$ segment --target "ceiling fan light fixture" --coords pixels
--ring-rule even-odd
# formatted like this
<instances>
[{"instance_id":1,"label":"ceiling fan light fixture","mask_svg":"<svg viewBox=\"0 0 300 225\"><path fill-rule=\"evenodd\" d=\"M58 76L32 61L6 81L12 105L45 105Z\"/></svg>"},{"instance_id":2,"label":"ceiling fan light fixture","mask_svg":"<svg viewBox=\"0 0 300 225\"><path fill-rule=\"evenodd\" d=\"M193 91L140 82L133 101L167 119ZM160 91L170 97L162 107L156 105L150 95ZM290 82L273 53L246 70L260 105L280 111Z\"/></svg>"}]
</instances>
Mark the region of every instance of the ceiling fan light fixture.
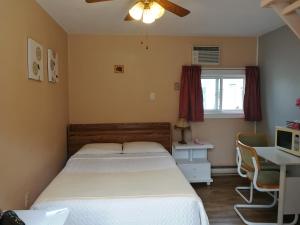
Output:
<instances>
[{"instance_id":1,"label":"ceiling fan light fixture","mask_svg":"<svg viewBox=\"0 0 300 225\"><path fill-rule=\"evenodd\" d=\"M155 15L151 9L150 7L145 7L143 14L143 23L150 24L154 22L155 20Z\"/></svg>"},{"instance_id":2,"label":"ceiling fan light fixture","mask_svg":"<svg viewBox=\"0 0 300 225\"><path fill-rule=\"evenodd\" d=\"M155 19L159 19L160 18L164 15L165 11L165 10L161 5L156 2L152 2L150 9L155 16Z\"/></svg>"},{"instance_id":3,"label":"ceiling fan light fixture","mask_svg":"<svg viewBox=\"0 0 300 225\"><path fill-rule=\"evenodd\" d=\"M139 2L135 4L129 11L130 16L134 19L137 20L139 20L143 17L144 5L142 2Z\"/></svg>"}]
</instances>

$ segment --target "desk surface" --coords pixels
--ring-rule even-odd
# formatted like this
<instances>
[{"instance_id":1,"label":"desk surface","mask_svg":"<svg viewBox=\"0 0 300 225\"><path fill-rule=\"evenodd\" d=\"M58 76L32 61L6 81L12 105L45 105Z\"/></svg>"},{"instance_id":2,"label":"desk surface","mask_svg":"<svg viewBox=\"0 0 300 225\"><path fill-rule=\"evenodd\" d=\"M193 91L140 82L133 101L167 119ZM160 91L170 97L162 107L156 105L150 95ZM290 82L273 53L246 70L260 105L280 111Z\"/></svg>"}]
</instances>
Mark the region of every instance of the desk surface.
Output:
<instances>
[{"instance_id":1,"label":"desk surface","mask_svg":"<svg viewBox=\"0 0 300 225\"><path fill-rule=\"evenodd\" d=\"M207 142L202 142L204 143L197 144L193 142L189 142L186 144L181 144L177 142L173 142L173 146L178 150L179 149L183 150L188 149L213 149L214 147L213 145Z\"/></svg>"},{"instance_id":2,"label":"desk surface","mask_svg":"<svg viewBox=\"0 0 300 225\"><path fill-rule=\"evenodd\" d=\"M275 147L255 147L256 150L258 155L263 158L274 163L278 165L300 165L300 157L298 157L280 150Z\"/></svg>"}]
</instances>

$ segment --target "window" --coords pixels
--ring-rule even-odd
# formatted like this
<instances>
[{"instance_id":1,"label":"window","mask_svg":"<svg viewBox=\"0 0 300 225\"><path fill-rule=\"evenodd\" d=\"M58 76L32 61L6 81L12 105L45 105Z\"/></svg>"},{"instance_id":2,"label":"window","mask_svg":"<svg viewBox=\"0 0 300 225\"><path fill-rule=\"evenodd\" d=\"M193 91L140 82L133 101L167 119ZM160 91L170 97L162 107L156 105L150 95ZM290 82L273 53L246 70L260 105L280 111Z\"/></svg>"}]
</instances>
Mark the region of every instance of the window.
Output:
<instances>
[{"instance_id":1,"label":"window","mask_svg":"<svg viewBox=\"0 0 300 225\"><path fill-rule=\"evenodd\" d=\"M244 70L203 70L202 75L202 81L201 79L203 94L203 102L205 114L206 117L243 117L243 104L245 81L245 74Z\"/></svg>"}]
</instances>

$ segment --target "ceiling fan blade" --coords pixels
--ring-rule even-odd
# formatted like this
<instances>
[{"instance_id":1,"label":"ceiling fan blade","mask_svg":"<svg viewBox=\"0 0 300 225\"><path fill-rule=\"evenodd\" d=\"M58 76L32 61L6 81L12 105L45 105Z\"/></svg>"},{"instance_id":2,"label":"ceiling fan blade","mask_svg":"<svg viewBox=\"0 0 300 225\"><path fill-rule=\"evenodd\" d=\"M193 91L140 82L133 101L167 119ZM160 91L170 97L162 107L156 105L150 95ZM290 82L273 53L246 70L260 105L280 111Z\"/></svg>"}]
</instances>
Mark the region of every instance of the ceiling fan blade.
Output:
<instances>
[{"instance_id":1,"label":"ceiling fan blade","mask_svg":"<svg viewBox=\"0 0 300 225\"><path fill-rule=\"evenodd\" d=\"M85 0L87 4L88 3L94 3L99 2L110 1L112 0Z\"/></svg>"},{"instance_id":2,"label":"ceiling fan blade","mask_svg":"<svg viewBox=\"0 0 300 225\"><path fill-rule=\"evenodd\" d=\"M190 11L178 5L167 0L154 0L164 8L169 11L181 17L183 17L189 14L190 12Z\"/></svg>"},{"instance_id":3,"label":"ceiling fan blade","mask_svg":"<svg viewBox=\"0 0 300 225\"><path fill-rule=\"evenodd\" d=\"M130 15L129 13L125 16L124 21L130 21L134 20Z\"/></svg>"}]
</instances>

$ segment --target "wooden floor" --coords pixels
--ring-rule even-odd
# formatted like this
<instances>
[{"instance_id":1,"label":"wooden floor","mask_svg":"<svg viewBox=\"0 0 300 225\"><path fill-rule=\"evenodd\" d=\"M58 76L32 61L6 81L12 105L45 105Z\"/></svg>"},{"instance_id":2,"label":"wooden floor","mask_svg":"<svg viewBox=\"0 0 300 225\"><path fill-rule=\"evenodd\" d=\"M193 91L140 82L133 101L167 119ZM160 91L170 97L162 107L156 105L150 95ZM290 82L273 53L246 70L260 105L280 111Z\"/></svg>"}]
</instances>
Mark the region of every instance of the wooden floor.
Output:
<instances>
[{"instance_id":1,"label":"wooden floor","mask_svg":"<svg viewBox=\"0 0 300 225\"><path fill-rule=\"evenodd\" d=\"M237 186L245 186L249 185L246 180L237 176L220 176L214 177L214 181L209 187L205 184L194 184L192 185L198 194L201 198L204 204L211 225L217 224L240 225L244 224L237 215L233 209L233 205L239 203L245 204L244 203L243 199L235 192L234 188ZM242 211L246 219L251 220L255 222L275 222L277 215L277 206L272 209L246 209ZM264 193L255 192L254 195L255 203L266 204L271 203L272 199L271 197ZM290 222L293 217L286 217L284 222ZM299 220L297 224L300 224Z\"/></svg>"}]
</instances>

